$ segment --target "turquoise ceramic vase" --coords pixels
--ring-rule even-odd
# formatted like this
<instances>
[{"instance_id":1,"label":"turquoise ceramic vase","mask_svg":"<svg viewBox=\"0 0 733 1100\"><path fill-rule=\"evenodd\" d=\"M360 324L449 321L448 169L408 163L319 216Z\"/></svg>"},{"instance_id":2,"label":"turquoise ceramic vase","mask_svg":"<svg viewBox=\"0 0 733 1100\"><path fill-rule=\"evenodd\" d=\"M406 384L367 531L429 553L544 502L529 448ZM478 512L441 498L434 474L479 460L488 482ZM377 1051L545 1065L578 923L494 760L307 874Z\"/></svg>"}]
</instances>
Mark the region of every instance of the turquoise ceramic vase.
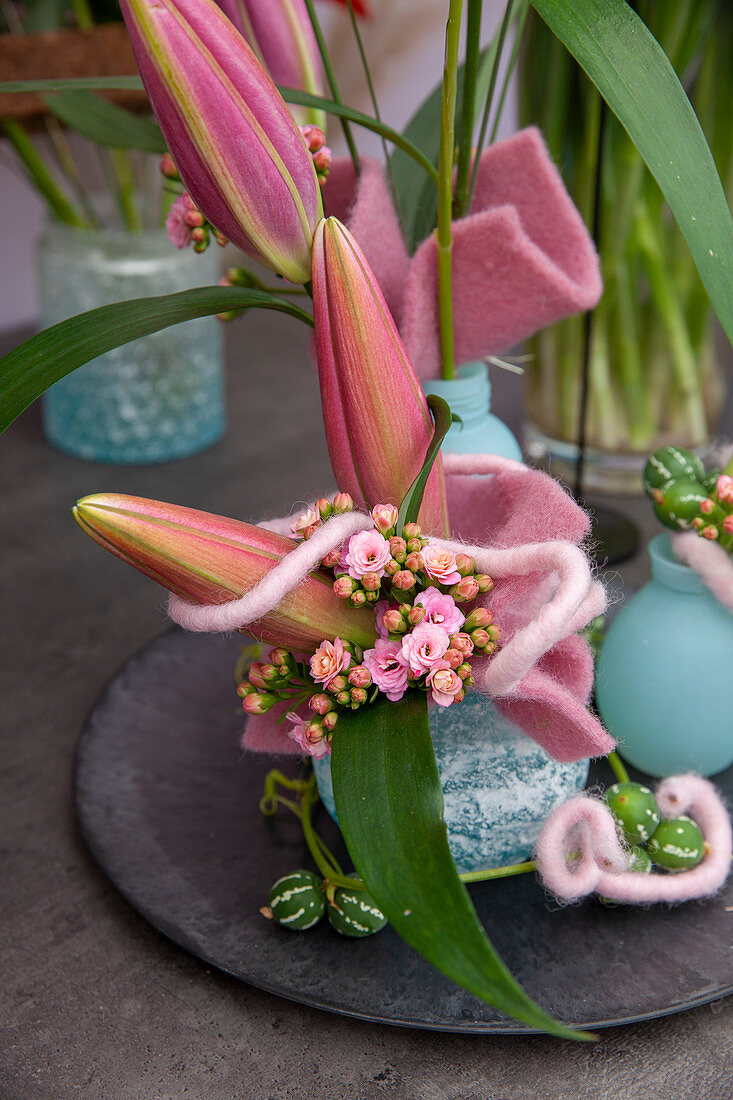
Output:
<instances>
[{"instance_id":1,"label":"turquoise ceramic vase","mask_svg":"<svg viewBox=\"0 0 733 1100\"><path fill-rule=\"evenodd\" d=\"M124 464L158 463L195 454L219 441L224 431L224 382L221 325L215 317L204 317L168 328L109 351L60 380L46 393L43 403L44 430L49 441L62 452L91 461ZM216 283L218 278L216 248L201 255L175 249L162 229L133 233L114 230L82 230L52 223L38 244L39 291L42 327L108 303L175 292Z\"/></svg>"},{"instance_id":2,"label":"turquoise ceramic vase","mask_svg":"<svg viewBox=\"0 0 733 1100\"><path fill-rule=\"evenodd\" d=\"M733 614L714 597L697 573L675 558L668 533L657 536L649 546L653 579L634 596L611 624L600 653L596 683L597 704L604 723L619 742L619 753L634 766L657 777L691 771L709 777L733 764Z\"/></svg>"},{"instance_id":3,"label":"turquoise ceramic vase","mask_svg":"<svg viewBox=\"0 0 733 1100\"><path fill-rule=\"evenodd\" d=\"M588 760L565 765L555 761L517 727L501 716L491 700L477 691L472 691L461 704L445 708L435 706L430 709L431 733L444 796L444 814L450 847L459 873L520 862L530 858L543 822L557 805L580 792L588 779ZM319 792L328 813L337 821L331 778L330 757L313 761Z\"/></svg>"},{"instance_id":4,"label":"turquoise ceramic vase","mask_svg":"<svg viewBox=\"0 0 733 1100\"><path fill-rule=\"evenodd\" d=\"M520 461L522 457L521 449L514 435L504 423L490 411L491 387L486 363L479 361L469 363L458 368L456 378L452 380L432 380L424 384L423 388L426 394L435 394L447 401L454 413L461 417L462 423L452 425L443 441L442 450L453 453L472 454L484 453L493 454Z\"/></svg>"}]
</instances>

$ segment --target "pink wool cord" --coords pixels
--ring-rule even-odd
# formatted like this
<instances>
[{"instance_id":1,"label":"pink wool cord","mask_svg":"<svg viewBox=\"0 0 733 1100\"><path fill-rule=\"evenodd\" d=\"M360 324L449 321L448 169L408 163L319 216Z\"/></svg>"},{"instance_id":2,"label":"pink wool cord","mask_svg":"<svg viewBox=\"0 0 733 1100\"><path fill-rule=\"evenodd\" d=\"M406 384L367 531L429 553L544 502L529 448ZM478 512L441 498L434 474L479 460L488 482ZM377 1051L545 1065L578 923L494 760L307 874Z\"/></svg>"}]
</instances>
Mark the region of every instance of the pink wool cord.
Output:
<instances>
[{"instance_id":1,"label":"pink wool cord","mask_svg":"<svg viewBox=\"0 0 733 1100\"><path fill-rule=\"evenodd\" d=\"M585 795L567 801L554 811L544 825L537 844L535 858L539 874L546 888L565 902L576 901L594 892L615 901L628 904L675 903L711 896L722 887L730 870L733 843L729 815L716 789L706 779L690 774L664 779L655 794L663 817L675 817L686 814L694 819L702 831L707 851L698 867L678 873L636 873L627 870L627 853L619 841L613 816L605 803ZM578 852L580 856L568 862L568 855Z\"/></svg>"},{"instance_id":2,"label":"pink wool cord","mask_svg":"<svg viewBox=\"0 0 733 1100\"><path fill-rule=\"evenodd\" d=\"M278 606L287 593L296 587L309 573L318 568L323 557L333 548L339 546L352 535L373 526L371 519L360 513L353 512L334 517L327 522L309 539L302 542L257 584L238 599L219 605L194 605L173 594L169 596L168 613L170 618L185 629L195 632L226 632L236 630L259 619Z\"/></svg>"},{"instance_id":3,"label":"pink wool cord","mask_svg":"<svg viewBox=\"0 0 733 1100\"><path fill-rule=\"evenodd\" d=\"M717 543L702 538L694 531L674 533L671 538L672 547L679 560L691 568L699 575L718 601L733 612L733 557Z\"/></svg>"}]
</instances>

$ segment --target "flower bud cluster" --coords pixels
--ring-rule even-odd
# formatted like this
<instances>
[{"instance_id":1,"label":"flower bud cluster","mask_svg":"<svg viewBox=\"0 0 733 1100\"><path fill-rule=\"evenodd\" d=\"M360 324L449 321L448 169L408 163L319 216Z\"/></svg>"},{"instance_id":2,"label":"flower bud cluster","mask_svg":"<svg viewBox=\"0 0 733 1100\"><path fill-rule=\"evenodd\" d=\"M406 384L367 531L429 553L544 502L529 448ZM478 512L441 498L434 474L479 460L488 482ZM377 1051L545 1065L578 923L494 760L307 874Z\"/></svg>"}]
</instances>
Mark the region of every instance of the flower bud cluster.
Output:
<instances>
[{"instance_id":1,"label":"flower bud cluster","mask_svg":"<svg viewBox=\"0 0 733 1100\"><path fill-rule=\"evenodd\" d=\"M733 477L726 474L720 474L710 495L699 503L699 515L692 519L692 525L701 536L711 541L716 541L728 551L733 551Z\"/></svg>"},{"instance_id":2,"label":"flower bud cluster","mask_svg":"<svg viewBox=\"0 0 733 1100\"><path fill-rule=\"evenodd\" d=\"M314 125L307 125L299 127L312 157L319 185L323 187L326 181L330 168L332 156L331 150L325 143L325 135L319 127Z\"/></svg>"},{"instance_id":3,"label":"flower bud cluster","mask_svg":"<svg viewBox=\"0 0 733 1100\"><path fill-rule=\"evenodd\" d=\"M177 248L182 249L192 245L195 251L199 253L205 251L213 237L222 248L227 242L223 236L205 217L195 204L188 192L184 191L171 206L166 218L165 225L168 237Z\"/></svg>"},{"instance_id":4,"label":"flower bud cluster","mask_svg":"<svg viewBox=\"0 0 733 1100\"><path fill-rule=\"evenodd\" d=\"M321 498L297 517L295 521L290 524L290 530L296 540L309 539L323 524L327 520L334 516L354 511L354 501L348 493L337 493L330 502L327 498ZM323 560L322 565L326 568L334 568L340 559L340 551L334 550Z\"/></svg>"}]
</instances>

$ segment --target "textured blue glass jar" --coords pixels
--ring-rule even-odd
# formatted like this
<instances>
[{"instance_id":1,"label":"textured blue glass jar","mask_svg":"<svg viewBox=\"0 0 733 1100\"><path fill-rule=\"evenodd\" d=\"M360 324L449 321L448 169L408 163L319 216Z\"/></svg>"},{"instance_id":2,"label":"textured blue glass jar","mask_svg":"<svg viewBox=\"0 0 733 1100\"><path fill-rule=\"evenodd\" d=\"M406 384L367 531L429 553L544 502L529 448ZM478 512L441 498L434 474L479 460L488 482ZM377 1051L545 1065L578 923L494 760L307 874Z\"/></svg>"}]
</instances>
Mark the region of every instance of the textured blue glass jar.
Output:
<instances>
[{"instance_id":1,"label":"textured blue glass jar","mask_svg":"<svg viewBox=\"0 0 733 1100\"><path fill-rule=\"evenodd\" d=\"M446 400L455 414L461 417L462 424L452 424L444 440L441 448L447 452L466 454L489 453L520 461L522 457L520 446L510 429L490 411L491 386L487 364L477 360L459 367L453 380L431 380L422 386L426 394L434 394Z\"/></svg>"},{"instance_id":2,"label":"textured blue glass jar","mask_svg":"<svg viewBox=\"0 0 733 1100\"><path fill-rule=\"evenodd\" d=\"M218 441L224 432L224 384L221 325L214 317L205 317L171 327L108 352L56 383L43 399L44 428L49 442L66 453L92 461L125 464L157 463L198 453ZM179 251L173 247L162 229L136 234L113 230L86 231L51 223L38 245L38 264L42 327L114 301L154 296L214 284L217 280L215 248L199 256L191 250Z\"/></svg>"},{"instance_id":3,"label":"textured blue glass jar","mask_svg":"<svg viewBox=\"0 0 733 1100\"><path fill-rule=\"evenodd\" d=\"M661 776L692 771L708 776L720 772L733 763L733 614L715 599L698 574L675 558L668 534L660 534L649 545L653 579L632 597L610 626L599 657L596 681L596 700L605 725L618 740L620 754L634 766L651 775Z\"/></svg>"},{"instance_id":4,"label":"textured blue glass jar","mask_svg":"<svg viewBox=\"0 0 733 1100\"><path fill-rule=\"evenodd\" d=\"M565 765L555 761L519 729L500 715L491 700L474 690L459 704L446 708L432 707L430 711L431 733L444 796L444 814L450 847L459 873L524 861L530 857L543 822L557 805L583 790L588 777L588 760ZM331 778L330 757L312 761L321 798L330 815L337 821Z\"/></svg>"}]
</instances>

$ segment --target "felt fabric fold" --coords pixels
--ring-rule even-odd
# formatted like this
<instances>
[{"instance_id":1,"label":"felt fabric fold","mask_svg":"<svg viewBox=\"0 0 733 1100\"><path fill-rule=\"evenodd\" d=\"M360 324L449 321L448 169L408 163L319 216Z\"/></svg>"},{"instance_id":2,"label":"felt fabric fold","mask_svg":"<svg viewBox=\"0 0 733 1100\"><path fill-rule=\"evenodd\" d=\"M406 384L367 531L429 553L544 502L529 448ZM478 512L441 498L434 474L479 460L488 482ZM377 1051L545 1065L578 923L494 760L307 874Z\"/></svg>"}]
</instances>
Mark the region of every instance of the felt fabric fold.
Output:
<instances>
[{"instance_id":1,"label":"felt fabric fold","mask_svg":"<svg viewBox=\"0 0 733 1100\"><path fill-rule=\"evenodd\" d=\"M543 827L536 847L535 858L540 876L546 888L563 901L572 902L594 893L624 904L677 903L712 895L721 888L730 871L732 847L731 824L726 808L714 786L699 776L690 774L663 779L655 795L663 817L691 816L697 823L705 839L706 855L696 867L677 874L644 874L628 871L628 854L619 841L614 818L606 804L585 794L569 800L554 810ZM568 861L570 852L581 854Z\"/></svg>"},{"instance_id":2,"label":"felt fabric fold","mask_svg":"<svg viewBox=\"0 0 733 1100\"><path fill-rule=\"evenodd\" d=\"M672 547L679 560L698 573L717 600L733 612L733 557L717 543L706 540L693 531L674 533L671 538Z\"/></svg>"},{"instance_id":3,"label":"felt fabric fold","mask_svg":"<svg viewBox=\"0 0 733 1100\"><path fill-rule=\"evenodd\" d=\"M482 153L472 214L453 223L453 294L456 361L460 364L502 351L554 321L596 305L602 290L598 259L590 235L568 194L538 130L531 126ZM346 220L376 275L418 375L424 380L439 376L440 369L436 242L432 234L408 258L384 173L377 161L366 161L357 181L351 163L344 158L333 163L323 195L326 211Z\"/></svg>"}]
</instances>

